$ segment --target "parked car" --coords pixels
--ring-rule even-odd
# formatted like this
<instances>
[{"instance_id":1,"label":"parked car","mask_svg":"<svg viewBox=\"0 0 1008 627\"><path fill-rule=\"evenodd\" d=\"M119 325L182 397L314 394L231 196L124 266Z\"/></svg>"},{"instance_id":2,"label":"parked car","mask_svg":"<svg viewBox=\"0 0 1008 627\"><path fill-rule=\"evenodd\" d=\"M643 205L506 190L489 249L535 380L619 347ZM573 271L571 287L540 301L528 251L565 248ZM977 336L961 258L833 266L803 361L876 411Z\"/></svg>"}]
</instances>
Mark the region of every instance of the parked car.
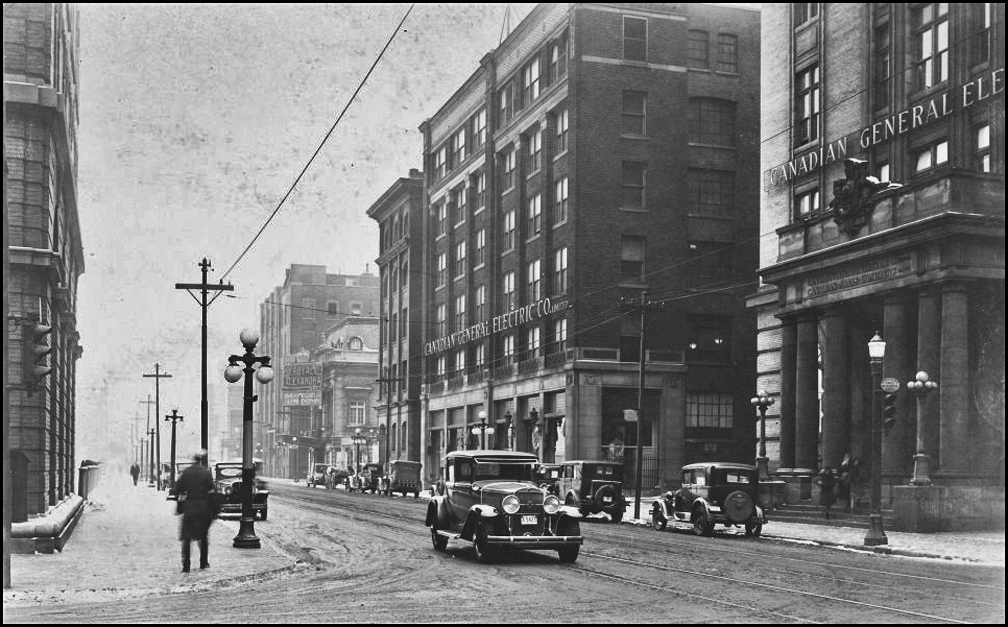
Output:
<instances>
[{"instance_id":1,"label":"parked car","mask_svg":"<svg viewBox=\"0 0 1008 627\"><path fill-rule=\"evenodd\" d=\"M346 480L346 487L349 492L364 492L364 483L361 475L356 473L350 473Z\"/></svg>"},{"instance_id":2,"label":"parked car","mask_svg":"<svg viewBox=\"0 0 1008 627\"><path fill-rule=\"evenodd\" d=\"M380 480L385 474L382 464L378 463L368 463L363 466L361 473L361 479L363 484L361 492L369 491L373 494L378 492L380 488Z\"/></svg>"},{"instance_id":3,"label":"parked car","mask_svg":"<svg viewBox=\"0 0 1008 627\"><path fill-rule=\"evenodd\" d=\"M400 492L404 498L410 491L416 499L422 487L421 472L422 466L421 462L402 460L394 460L388 463L387 477L388 481L387 493L390 497L393 492Z\"/></svg>"},{"instance_id":4,"label":"parked car","mask_svg":"<svg viewBox=\"0 0 1008 627\"><path fill-rule=\"evenodd\" d=\"M558 481L560 477L561 469L561 465L552 463L540 463L537 469L537 481L541 487L551 494L558 495Z\"/></svg>"},{"instance_id":5,"label":"parked car","mask_svg":"<svg viewBox=\"0 0 1008 627\"><path fill-rule=\"evenodd\" d=\"M590 460L573 460L561 463L560 474L556 484L557 494L566 505L577 507L583 516L601 512L608 514L613 522L621 522L627 506L623 493L624 466L622 462Z\"/></svg>"},{"instance_id":6,"label":"parked car","mask_svg":"<svg viewBox=\"0 0 1008 627\"><path fill-rule=\"evenodd\" d=\"M326 484L326 478L329 468L328 464L322 463L315 463L307 475L306 480L307 487L316 487L320 485L325 486Z\"/></svg>"},{"instance_id":7,"label":"parked car","mask_svg":"<svg viewBox=\"0 0 1008 627\"><path fill-rule=\"evenodd\" d=\"M445 551L450 538L473 542L478 562L490 562L498 551L516 548L557 551L561 562L571 563L576 560L583 541L580 531L579 512L574 508L563 506L557 496L549 494L538 485L536 473L537 459L534 455L519 452L477 450L451 452L443 460L433 498L429 501L425 523L430 528L433 547L437 551Z\"/></svg>"},{"instance_id":8,"label":"parked car","mask_svg":"<svg viewBox=\"0 0 1008 627\"><path fill-rule=\"evenodd\" d=\"M242 514L242 479L243 463L239 461L225 461L214 463L214 478L217 491L222 495L220 514ZM262 462L256 461L253 467L253 473L254 481L252 499L253 515L257 515L265 521L268 515L268 501L269 491L265 483L259 477Z\"/></svg>"},{"instance_id":9,"label":"parked car","mask_svg":"<svg viewBox=\"0 0 1008 627\"><path fill-rule=\"evenodd\" d=\"M175 480L177 481L183 470L195 463L194 461L176 462ZM169 481L167 500L177 500L177 494L175 490L174 485L170 485L170 474L168 480Z\"/></svg>"},{"instance_id":10,"label":"parked car","mask_svg":"<svg viewBox=\"0 0 1008 627\"><path fill-rule=\"evenodd\" d=\"M691 523L695 534L708 536L712 534L717 524L728 526L743 525L747 536L759 536L766 521L765 513L757 503L758 481L758 471L755 465L726 462L702 462L682 466L682 486L677 490L667 492L653 504L651 514L653 527L658 530L664 530L669 522Z\"/></svg>"}]
</instances>

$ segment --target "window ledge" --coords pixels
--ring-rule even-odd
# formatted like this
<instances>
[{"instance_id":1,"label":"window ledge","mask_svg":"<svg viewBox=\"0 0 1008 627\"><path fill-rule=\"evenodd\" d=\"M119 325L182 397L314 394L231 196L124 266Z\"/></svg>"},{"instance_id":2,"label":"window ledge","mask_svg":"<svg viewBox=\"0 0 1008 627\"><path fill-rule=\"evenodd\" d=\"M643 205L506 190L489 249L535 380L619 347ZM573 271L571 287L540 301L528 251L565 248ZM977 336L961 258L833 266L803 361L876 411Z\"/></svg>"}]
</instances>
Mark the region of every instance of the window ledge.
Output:
<instances>
[{"instance_id":1,"label":"window ledge","mask_svg":"<svg viewBox=\"0 0 1008 627\"><path fill-rule=\"evenodd\" d=\"M554 155L553 160L554 162L567 155L569 148L565 149L561 152Z\"/></svg>"},{"instance_id":2,"label":"window ledge","mask_svg":"<svg viewBox=\"0 0 1008 627\"><path fill-rule=\"evenodd\" d=\"M649 209L642 207L620 206L618 210L630 213L650 213Z\"/></svg>"},{"instance_id":3,"label":"window ledge","mask_svg":"<svg viewBox=\"0 0 1008 627\"><path fill-rule=\"evenodd\" d=\"M737 146L716 144L711 144L695 142L688 142L689 147L702 148L709 148L723 150L729 150L736 151L738 150ZM815 143L813 141L810 145Z\"/></svg>"},{"instance_id":4,"label":"window ledge","mask_svg":"<svg viewBox=\"0 0 1008 627\"><path fill-rule=\"evenodd\" d=\"M650 139L650 137L646 135L636 134L629 134L621 133L620 136L621 139L634 140L643 140L645 141Z\"/></svg>"}]
</instances>

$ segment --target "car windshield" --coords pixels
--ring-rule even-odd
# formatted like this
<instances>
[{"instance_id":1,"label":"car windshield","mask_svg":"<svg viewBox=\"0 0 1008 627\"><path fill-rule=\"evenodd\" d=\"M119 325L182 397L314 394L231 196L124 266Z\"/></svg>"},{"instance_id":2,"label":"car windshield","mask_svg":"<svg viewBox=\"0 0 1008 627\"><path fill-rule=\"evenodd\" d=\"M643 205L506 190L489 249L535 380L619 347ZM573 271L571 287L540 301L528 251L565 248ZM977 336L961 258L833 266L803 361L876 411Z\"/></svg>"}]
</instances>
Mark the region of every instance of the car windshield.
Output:
<instances>
[{"instance_id":1,"label":"car windshield","mask_svg":"<svg viewBox=\"0 0 1008 627\"><path fill-rule=\"evenodd\" d=\"M534 480L534 464L530 463L509 463L487 462L477 462L475 466L475 481L485 480L502 479L528 481Z\"/></svg>"},{"instance_id":2,"label":"car windshield","mask_svg":"<svg viewBox=\"0 0 1008 627\"><path fill-rule=\"evenodd\" d=\"M747 485L755 482L754 473L743 470L733 470L718 471L717 476L721 483L728 484L738 484Z\"/></svg>"},{"instance_id":3,"label":"car windshield","mask_svg":"<svg viewBox=\"0 0 1008 627\"><path fill-rule=\"evenodd\" d=\"M623 466L589 466L585 465L584 476L590 478L601 479L613 481L623 481Z\"/></svg>"}]
</instances>

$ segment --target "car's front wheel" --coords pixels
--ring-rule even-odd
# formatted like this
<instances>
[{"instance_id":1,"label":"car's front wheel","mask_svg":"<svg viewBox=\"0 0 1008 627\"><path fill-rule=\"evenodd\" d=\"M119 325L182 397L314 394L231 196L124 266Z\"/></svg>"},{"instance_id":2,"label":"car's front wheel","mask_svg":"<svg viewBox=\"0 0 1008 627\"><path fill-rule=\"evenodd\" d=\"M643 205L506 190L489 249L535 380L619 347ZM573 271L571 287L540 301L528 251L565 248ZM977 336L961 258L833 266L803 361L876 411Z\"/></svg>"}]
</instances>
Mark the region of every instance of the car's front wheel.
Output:
<instances>
[{"instance_id":1,"label":"car's front wheel","mask_svg":"<svg viewBox=\"0 0 1008 627\"><path fill-rule=\"evenodd\" d=\"M448 538L439 534L436 527L432 526L431 529L431 535L433 547L436 551L442 552L446 550L448 542Z\"/></svg>"},{"instance_id":2,"label":"car's front wheel","mask_svg":"<svg viewBox=\"0 0 1008 627\"><path fill-rule=\"evenodd\" d=\"M753 537L760 537L762 530L762 523L757 522L755 523L745 523L745 535Z\"/></svg>"},{"instance_id":3,"label":"car's front wheel","mask_svg":"<svg viewBox=\"0 0 1008 627\"><path fill-rule=\"evenodd\" d=\"M700 508L694 511L692 518L694 533L699 536L709 536L713 534L714 526L709 517L704 509Z\"/></svg>"},{"instance_id":4,"label":"car's front wheel","mask_svg":"<svg viewBox=\"0 0 1008 627\"><path fill-rule=\"evenodd\" d=\"M560 563L574 563L579 555L580 544L574 544L561 547L557 550ZM571 518L563 518L558 530L558 535L567 536L580 536L580 525L578 520Z\"/></svg>"},{"instance_id":5,"label":"car's front wheel","mask_svg":"<svg viewBox=\"0 0 1008 627\"><path fill-rule=\"evenodd\" d=\"M493 559L492 550L489 544L488 538L488 534L484 526L480 523L477 527L474 537L474 545L477 561L484 564L488 563Z\"/></svg>"},{"instance_id":6,"label":"car's front wheel","mask_svg":"<svg viewBox=\"0 0 1008 627\"><path fill-rule=\"evenodd\" d=\"M260 510L261 516L261 520L263 521L267 521L268 511L266 508L262 508L264 509Z\"/></svg>"},{"instance_id":7,"label":"car's front wheel","mask_svg":"<svg viewBox=\"0 0 1008 627\"><path fill-rule=\"evenodd\" d=\"M668 521L658 506L655 506L652 510L651 516L653 529L660 531L666 529Z\"/></svg>"}]
</instances>

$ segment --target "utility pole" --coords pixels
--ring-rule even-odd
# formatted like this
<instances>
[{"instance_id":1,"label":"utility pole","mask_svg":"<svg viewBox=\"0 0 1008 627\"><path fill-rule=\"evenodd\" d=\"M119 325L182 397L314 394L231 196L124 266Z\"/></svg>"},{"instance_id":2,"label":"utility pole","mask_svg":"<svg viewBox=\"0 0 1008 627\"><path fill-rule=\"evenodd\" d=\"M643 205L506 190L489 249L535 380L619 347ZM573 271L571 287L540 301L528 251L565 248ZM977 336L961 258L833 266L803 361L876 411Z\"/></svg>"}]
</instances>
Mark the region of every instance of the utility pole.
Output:
<instances>
[{"instance_id":1,"label":"utility pole","mask_svg":"<svg viewBox=\"0 0 1008 627\"><path fill-rule=\"evenodd\" d=\"M634 519L640 519L640 509L642 474L642 460L643 456L642 433L646 353L646 314L648 310L660 309L664 307L664 303L658 303L648 300L647 291L643 290L639 299L621 298L621 302L638 310L640 315L639 381L638 390L638 404L636 421L635 474L635 492Z\"/></svg>"},{"instance_id":2,"label":"utility pole","mask_svg":"<svg viewBox=\"0 0 1008 627\"><path fill-rule=\"evenodd\" d=\"M145 378L155 378L156 389L155 398L155 416L160 415L159 406L159 383L161 378L171 378L173 375L166 373L161 373L159 363L155 363L155 374L146 374L141 375ZM157 472L156 476L157 488L159 491L163 489L161 479L161 460L160 455L161 451L160 440L160 421L155 420L157 426L156 435L156 463Z\"/></svg>"},{"instance_id":3,"label":"utility pole","mask_svg":"<svg viewBox=\"0 0 1008 627\"><path fill-rule=\"evenodd\" d=\"M176 423L179 421L184 421L184 417L178 414L176 409L172 409L172 413L165 416L165 422L170 421L172 426L171 443L171 464L169 490L169 495L174 495L176 479Z\"/></svg>"},{"instance_id":4,"label":"utility pole","mask_svg":"<svg viewBox=\"0 0 1008 627\"><path fill-rule=\"evenodd\" d=\"M198 265L201 269L202 280L200 284L184 283L176 283L175 288L187 290L200 306L202 315L202 369L201 398L201 449L208 450L208 411L207 388L207 308L225 291L233 291L233 287L230 283L225 286L222 282L216 285L208 284L207 279L208 272L212 264L205 256ZM218 292L208 303L208 291ZM201 299L196 297L192 290L199 290L201 294Z\"/></svg>"},{"instance_id":5,"label":"utility pole","mask_svg":"<svg viewBox=\"0 0 1008 627\"><path fill-rule=\"evenodd\" d=\"M155 404L151 399L148 393L146 401L142 400L138 403L147 405L147 421L144 433L150 432L154 429L151 424L151 417L150 412L151 406ZM153 457L149 457L147 461L148 473L148 485L153 485L155 476L153 471L154 465ZM150 451L147 451L147 447L144 447L146 452L153 452L153 447L151 447Z\"/></svg>"}]
</instances>

